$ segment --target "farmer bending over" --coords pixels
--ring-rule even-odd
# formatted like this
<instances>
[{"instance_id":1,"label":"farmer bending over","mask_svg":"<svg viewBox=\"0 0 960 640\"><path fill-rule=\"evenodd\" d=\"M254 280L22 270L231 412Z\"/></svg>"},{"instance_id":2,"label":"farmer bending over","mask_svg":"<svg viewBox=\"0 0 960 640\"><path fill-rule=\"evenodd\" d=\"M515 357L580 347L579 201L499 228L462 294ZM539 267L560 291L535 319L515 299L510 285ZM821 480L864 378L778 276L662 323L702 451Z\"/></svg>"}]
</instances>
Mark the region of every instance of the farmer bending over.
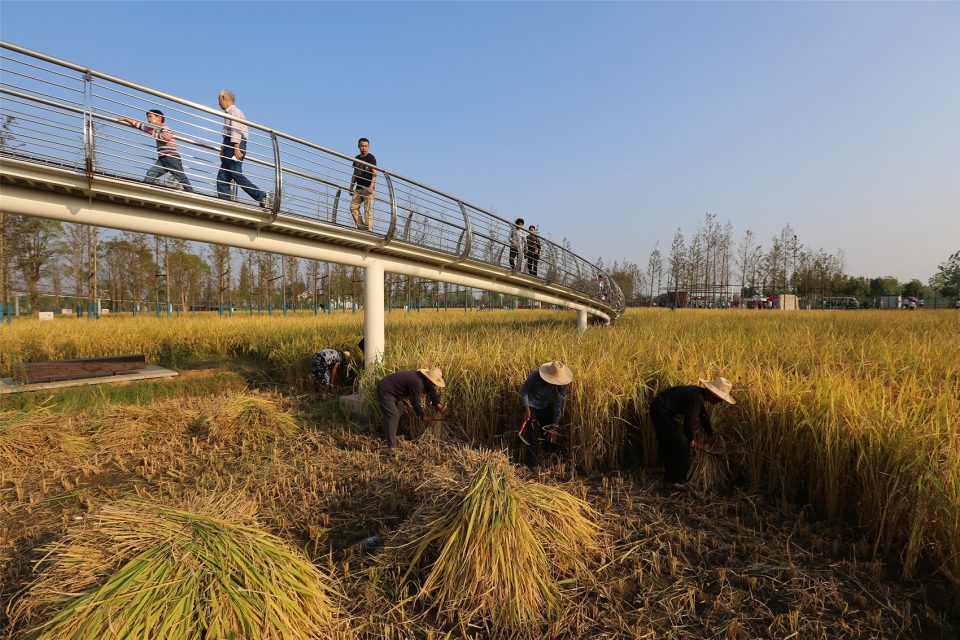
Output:
<instances>
[{"instance_id":1,"label":"farmer bending over","mask_svg":"<svg viewBox=\"0 0 960 640\"><path fill-rule=\"evenodd\" d=\"M323 349L313 355L310 368L310 374L313 380L314 390L320 392L323 398L326 398L337 373L339 365L348 363L351 353L347 350L341 351L333 349Z\"/></svg>"},{"instance_id":2,"label":"farmer bending over","mask_svg":"<svg viewBox=\"0 0 960 640\"><path fill-rule=\"evenodd\" d=\"M567 394L569 385L574 377L571 370L559 361L552 361L543 364L537 369L531 372L521 388L521 398L525 409L524 424L521 428L520 437L526 445L526 463L531 469L540 464L540 442L546 432L551 443L556 444L557 428Z\"/></svg>"},{"instance_id":3,"label":"farmer bending over","mask_svg":"<svg viewBox=\"0 0 960 640\"><path fill-rule=\"evenodd\" d=\"M696 445L694 434L696 420L709 437L714 434L706 408L707 403L727 402L735 405L735 401L731 396L732 384L721 376L709 381L700 379L701 386L677 386L669 388L656 395L651 404L650 413L655 431L660 457L665 467L664 482L670 484L681 484L687 481L690 464L691 451ZM682 417L683 421L682 426L677 424L676 417Z\"/></svg>"},{"instance_id":4,"label":"farmer bending over","mask_svg":"<svg viewBox=\"0 0 960 640\"><path fill-rule=\"evenodd\" d=\"M400 412L396 401L406 398L410 401L412 408L420 418L424 419L424 412L421 406L421 395L425 393L429 396L431 402L438 411L443 412L444 408L440 401L438 389L445 386L440 367L426 369L399 371L386 376L377 386L378 399L384 419L384 437L389 448L393 450L398 446L397 433L400 417Z\"/></svg>"}]
</instances>

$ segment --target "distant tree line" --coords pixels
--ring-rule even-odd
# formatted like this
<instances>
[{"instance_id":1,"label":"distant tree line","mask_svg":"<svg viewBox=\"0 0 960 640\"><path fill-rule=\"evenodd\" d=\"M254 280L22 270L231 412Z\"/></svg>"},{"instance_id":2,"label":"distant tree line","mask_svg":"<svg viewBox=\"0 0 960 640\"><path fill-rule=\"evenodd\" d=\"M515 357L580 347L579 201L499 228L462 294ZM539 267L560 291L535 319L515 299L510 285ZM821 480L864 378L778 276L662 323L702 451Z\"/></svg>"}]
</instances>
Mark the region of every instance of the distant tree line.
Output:
<instances>
[{"instance_id":1,"label":"distant tree line","mask_svg":"<svg viewBox=\"0 0 960 640\"><path fill-rule=\"evenodd\" d=\"M352 307L363 303L363 269L318 261L130 232L109 233L92 227L0 212L0 302L12 305L16 295L23 312L80 307L81 311L94 308L98 299L106 309L130 311L172 307L177 310L232 308L271 308ZM478 298L478 292L453 285L395 274L386 274L385 285L388 304L394 307L449 306L472 306L482 300L485 304L497 306L518 303L517 299L498 296Z\"/></svg>"},{"instance_id":2,"label":"distant tree line","mask_svg":"<svg viewBox=\"0 0 960 640\"><path fill-rule=\"evenodd\" d=\"M171 305L179 309L233 307L273 308L360 304L363 296L362 269L347 266L131 232L103 232L97 228L0 212L0 303L11 304L14 294L22 296L20 304L30 311L68 307L88 308L98 300L110 301L105 306L115 310L149 309ZM735 241L731 223L721 224L713 213L707 213L690 235L678 228L666 253L656 246L643 267L626 259L599 266L612 276L631 305L648 304L667 291L682 291L707 301L791 293L804 297L848 296L863 299L886 295L960 297L960 250L947 258L926 284L916 280L901 282L890 276L870 278L846 274L842 252L832 253L804 245L789 224L763 244L749 228ZM389 306L462 306L481 302L490 306L513 306L521 301L495 294L477 298L475 292L443 283L387 273L385 287Z\"/></svg>"},{"instance_id":3,"label":"distant tree line","mask_svg":"<svg viewBox=\"0 0 960 640\"><path fill-rule=\"evenodd\" d=\"M960 296L960 252L951 255L925 284L917 279L902 283L892 276L868 278L846 273L842 250L835 253L803 244L789 224L764 244L751 229L747 229L735 243L732 224L720 224L715 214L706 213L692 234L684 234L683 229L677 228L666 255L657 244L643 267L628 260L616 261L607 269L623 290L629 305L646 305L664 293L684 291L692 297L716 302L789 293L805 298L853 297L862 300L888 295L955 298Z\"/></svg>"}]
</instances>

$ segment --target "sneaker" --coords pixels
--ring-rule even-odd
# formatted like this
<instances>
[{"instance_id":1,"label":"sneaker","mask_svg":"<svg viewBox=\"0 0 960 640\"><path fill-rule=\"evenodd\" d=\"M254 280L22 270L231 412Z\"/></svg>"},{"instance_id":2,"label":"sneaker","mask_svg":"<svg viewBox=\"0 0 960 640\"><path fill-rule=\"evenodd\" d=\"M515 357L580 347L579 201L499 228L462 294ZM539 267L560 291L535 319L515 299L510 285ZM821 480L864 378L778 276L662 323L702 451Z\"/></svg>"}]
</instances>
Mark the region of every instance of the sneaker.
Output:
<instances>
[{"instance_id":1,"label":"sneaker","mask_svg":"<svg viewBox=\"0 0 960 640\"><path fill-rule=\"evenodd\" d=\"M272 198L271 194L267 193L259 202L259 207L267 209L272 208Z\"/></svg>"}]
</instances>

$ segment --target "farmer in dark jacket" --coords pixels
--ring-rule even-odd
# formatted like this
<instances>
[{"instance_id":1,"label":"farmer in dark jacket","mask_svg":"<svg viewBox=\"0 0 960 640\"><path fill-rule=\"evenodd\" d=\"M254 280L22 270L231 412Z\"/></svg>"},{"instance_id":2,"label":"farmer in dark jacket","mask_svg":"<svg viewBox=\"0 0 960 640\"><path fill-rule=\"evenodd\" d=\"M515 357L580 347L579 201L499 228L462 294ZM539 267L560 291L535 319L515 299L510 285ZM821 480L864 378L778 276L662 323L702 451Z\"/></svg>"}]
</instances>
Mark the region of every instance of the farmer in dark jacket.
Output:
<instances>
[{"instance_id":1,"label":"farmer in dark jacket","mask_svg":"<svg viewBox=\"0 0 960 640\"><path fill-rule=\"evenodd\" d=\"M556 442L558 424L573 375L570 369L558 360L542 364L538 369L531 372L521 388L521 398L524 408L524 423L521 429L520 438L527 445L525 463L532 469L540 464L540 442L546 434L552 444Z\"/></svg>"},{"instance_id":2,"label":"farmer in dark jacket","mask_svg":"<svg viewBox=\"0 0 960 640\"><path fill-rule=\"evenodd\" d=\"M438 389L445 386L441 370L436 367L428 369L399 371L385 377L377 386L378 399L384 420L384 436L390 449L394 449L398 446L397 433L400 417L400 411L396 402L404 398L409 400L414 411L422 419L424 415L420 399L425 392L437 410L442 412L444 408L440 401Z\"/></svg>"},{"instance_id":3,"label":"farmer in dark jacket","mask_svg":"<svg viewBox=\"0 0 960 640\"><path fill-rule=\"evenodd\" d=\"M733 385L722 376L709 381L700 379L701 386L675 386L660 392L651 403L650 412L655 431L659 453L665 467L664 482L671 484L681 484L686 482L689 470L691 451L695 445L694 431L697 421L707 435L712 436L713 431L706 408L707 403L727 402L735 405L735 401L730 394ZM676 417L683 417L682 425L677 424Z\"/></svg>"}]
</instances>

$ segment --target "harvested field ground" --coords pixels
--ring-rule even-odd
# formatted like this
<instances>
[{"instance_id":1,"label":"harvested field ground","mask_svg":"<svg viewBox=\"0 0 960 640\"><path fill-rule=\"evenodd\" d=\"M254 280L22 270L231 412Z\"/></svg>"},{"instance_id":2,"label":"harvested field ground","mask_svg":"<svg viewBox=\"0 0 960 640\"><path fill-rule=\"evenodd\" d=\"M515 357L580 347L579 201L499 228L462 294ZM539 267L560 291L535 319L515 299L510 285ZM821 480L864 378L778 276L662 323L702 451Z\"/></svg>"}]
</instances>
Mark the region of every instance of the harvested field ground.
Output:
<instances>
[{"instance_id":1,"label":"harvested field ground","mask_svg":"<svg viewBox=\"0 0 960 640\"><path fill-rule=\"evenodd\" d=\"M366 638L502 637L511 635L480 620L465 620L415 599L416 581L402 585L392 563L396 547L406 541L392 537L440 483L448 480L462 444L429 434L403 444L396 456L383 452L369 428L316 417L330 412L330 404L316 405L304 398L246 391L239 375L223 371L197 372L169 384L177 394L149 392L144 403L103 402L95 409L75 400L65 406L48 399L49 408L4 412L6 421L28 418L22 429L34 461L1 471L3 498L3 600L16 612L20 591L38 578L33 564L41 557L43 546L95 521L102 506L131 495L174 502L198 495L234 496L254 502L259 523L339 580L343 594L340 607L353 635ZM871 549L842 523L817 520L807 511L771 504L762 496L737 489L672 493L660 487L652 470L637 469L585 477L559 462L535 476L517 466L516 476L559 487L586 500L600 514L601 546L588 576L564 586L565 610L555 619L509 632L515 636L562 638L951 638L959 628L946 583L895 580L881 561L870 561ZM222 413L238 396L266 403L257 432L235 429L229 437L214 437L203 417ZM16 619L18 637L32 637L25 630L48 614L39 609ZM363 552L355 543L374 534L387 539L387 548ZM293 436L272 420L278 415L293 416L301 429ZM221 381L217 395L201 382L212 377Z\"/></svg>"}]
</instances>

